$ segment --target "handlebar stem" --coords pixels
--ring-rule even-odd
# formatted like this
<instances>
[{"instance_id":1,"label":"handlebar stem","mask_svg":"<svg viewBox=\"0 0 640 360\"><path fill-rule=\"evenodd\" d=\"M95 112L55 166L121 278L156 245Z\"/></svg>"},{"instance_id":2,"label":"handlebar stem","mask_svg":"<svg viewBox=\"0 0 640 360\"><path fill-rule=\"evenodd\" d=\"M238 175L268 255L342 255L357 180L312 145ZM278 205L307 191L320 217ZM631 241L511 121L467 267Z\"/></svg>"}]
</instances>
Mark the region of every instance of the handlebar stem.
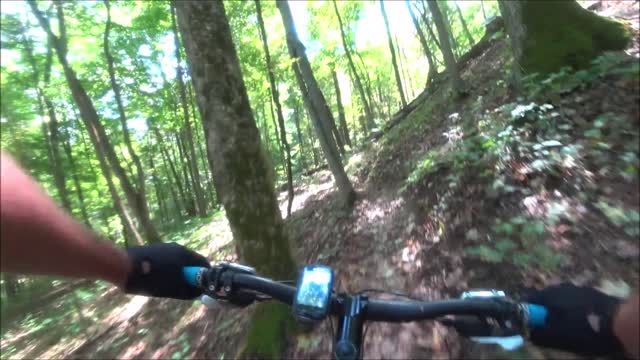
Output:
<instances>
[{"instance_id":1,"label":"handlebar stem","mask_svg":"<svg viewBox=\"0 0 640 360\"><path fill-rule=\"evenodd\" d=\"M341 360L356 360L362 357L362 336L364 316L368 302L368 297L364 295L346 296L341 294L340 299L346 312L340 318L340 324L335 341L335 358Z\"/></svg>"}]
</instances>

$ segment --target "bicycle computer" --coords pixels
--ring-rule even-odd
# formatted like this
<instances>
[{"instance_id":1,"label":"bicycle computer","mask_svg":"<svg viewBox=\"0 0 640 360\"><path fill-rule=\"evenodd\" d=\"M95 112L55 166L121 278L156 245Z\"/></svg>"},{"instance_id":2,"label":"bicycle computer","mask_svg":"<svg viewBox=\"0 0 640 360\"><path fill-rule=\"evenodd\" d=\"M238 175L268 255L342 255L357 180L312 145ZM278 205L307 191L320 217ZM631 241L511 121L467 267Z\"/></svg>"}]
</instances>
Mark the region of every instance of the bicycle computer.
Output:
<instances>
[{"instance_id":1,"label":"bicycle computer","mask_svg":"<svg viewBox=\"0 0 640 360\"><path fill-rule=\"evenodd\" d=\"M326 317L329 309L333 280L333 273L330 267L319 265L304 266L299 279L297 289L294 299L293 308L293 312L296 317L302 320L320 320Z\"/></svg>"}]
</instances>

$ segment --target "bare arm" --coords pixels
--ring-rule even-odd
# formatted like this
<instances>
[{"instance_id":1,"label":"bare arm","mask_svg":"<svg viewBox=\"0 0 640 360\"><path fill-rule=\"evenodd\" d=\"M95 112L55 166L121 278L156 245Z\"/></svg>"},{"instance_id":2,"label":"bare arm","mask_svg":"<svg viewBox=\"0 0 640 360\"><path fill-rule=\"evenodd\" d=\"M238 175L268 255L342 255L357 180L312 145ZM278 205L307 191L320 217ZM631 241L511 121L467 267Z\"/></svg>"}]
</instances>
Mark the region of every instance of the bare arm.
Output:
<instances>
[{"instance_id":1,"label":"bare arm","mask_svg":"<svg viewBox=\"0 0 640 360\"><path fill-rule=\"evenodd\" d=\"M102 240L95 234L69 216L48 197L36 182L23 171L8 154L2 152L0 159L1 170L0 193L0 271L36 274L46 274L106 280L124 289L131 266L129 259L125 252L116 248L112 243Z\"/></svg>"},{"instance_id":2,"label":"bare arm","mask_svg":"<svg viewBox=\"0 0 640 360\"><path fill-rule=\"evenodd\" d=\"M623 345L627 353L635 357L640 357L640 293L630 298L620 306L614 318L613 329L616 336Z\"/></svg>"}]
</instances>

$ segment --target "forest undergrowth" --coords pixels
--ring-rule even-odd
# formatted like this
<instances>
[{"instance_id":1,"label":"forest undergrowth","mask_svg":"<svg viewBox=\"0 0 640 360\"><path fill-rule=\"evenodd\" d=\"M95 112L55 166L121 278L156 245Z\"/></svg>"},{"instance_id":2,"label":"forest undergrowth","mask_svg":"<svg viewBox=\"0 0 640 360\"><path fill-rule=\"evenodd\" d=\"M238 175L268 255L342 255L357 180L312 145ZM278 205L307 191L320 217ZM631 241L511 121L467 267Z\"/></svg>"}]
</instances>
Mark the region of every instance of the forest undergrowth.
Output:
<instances>
[{"instance_id":1,"label":"forest undergrowth","mask_svg":"<svg viewBox=\"0 0 640 360\"><path fill-rule=\"evenodd\" d=\"M511 61L506 41L502 38L481 55L470 60L461 71L469 90L467 97L451 102L447 85L431 86L422 103L378 139L350 155L347 171L359 196L351 213L340 209L328 169L315 173L297 188L292 215L285 220L297 263L323 263L332 266L337 275L336 289L351 291L374 288L397 291L428 300L458 296L463 290L476 287L496 287L515 295L524 287L543 286L563 281L598 287L609 293L627 295L640 280L639 213L640 92L637 54L611 53L597 58L590 68L574 73L564 70L544 78L529 76L523 96L512 95L507 70ZM247 325L251 309L208 310L196 302L126 296L104 283L80 286L6 325L2 329L2 358L234 358ZM365 358L492 358L506 355L494 348L473 344L438 324L426 322L402 324L371 324L367 332ZM232 237L225 217L220 213L166 230L163 236L208 254L211 261L234 260ZM292 338L287 355L292 358L325 358L331 351L331 329L326 321L311 331ZM573 357L527 345L516 354L524 358ZM286 192L280 194L282 213L286 214Z\"/></svg>"}]
</instances>

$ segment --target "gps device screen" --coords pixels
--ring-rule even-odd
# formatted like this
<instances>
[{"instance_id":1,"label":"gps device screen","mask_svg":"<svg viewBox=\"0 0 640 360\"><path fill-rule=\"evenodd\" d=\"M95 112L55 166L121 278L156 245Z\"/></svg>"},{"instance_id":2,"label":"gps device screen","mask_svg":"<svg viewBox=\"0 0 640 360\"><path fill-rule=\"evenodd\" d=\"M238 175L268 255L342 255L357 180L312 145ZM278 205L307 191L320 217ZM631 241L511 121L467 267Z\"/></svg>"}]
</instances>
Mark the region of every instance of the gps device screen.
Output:
<instances>
[{"instance_id":1,"label":"gps device screen","mask_svg":"<svg viewBox=\"0 0 640 360\"><path fill-rule=\"evenodd\" d=\"M311 266L305 266L299 280L293 308L295 316L305 319L319 320L325 317L328 311L330 297L332 288L333 276L331 268L324 266L315 265Z\"/></svg>"}]
</instances>

